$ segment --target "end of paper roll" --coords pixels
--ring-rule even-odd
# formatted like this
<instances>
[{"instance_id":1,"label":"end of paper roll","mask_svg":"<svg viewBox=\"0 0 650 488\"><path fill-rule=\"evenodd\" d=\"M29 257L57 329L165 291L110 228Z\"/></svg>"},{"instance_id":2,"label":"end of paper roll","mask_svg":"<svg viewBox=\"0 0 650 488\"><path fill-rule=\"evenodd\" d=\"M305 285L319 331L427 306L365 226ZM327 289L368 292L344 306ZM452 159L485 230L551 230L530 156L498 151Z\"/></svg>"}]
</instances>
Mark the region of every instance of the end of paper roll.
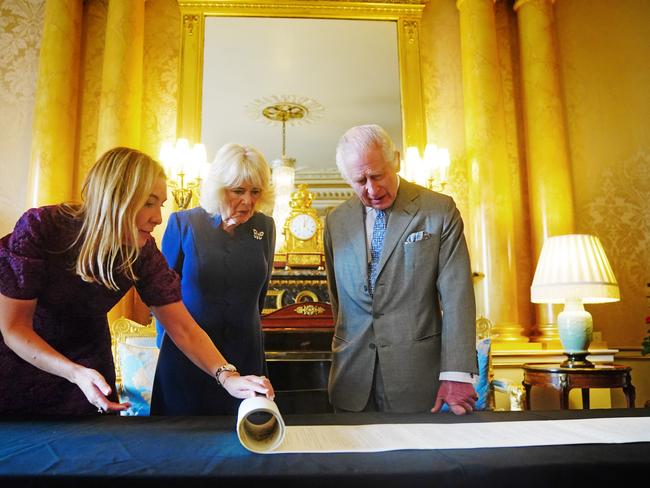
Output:
<instances>
[{"instance_id":1,"label":"end of paper roll","mask_svg":"<svg viewBox=\"0 0 650 488\"><path fill-rule=\"evenodd\" d=\"M237 427L237 432L239 440L244 447L249 450L256 453L267 453L277 448L282 444L285 434L285 425L281 415L277 406L273 401L261 396L245 399L240 405L238 412Z\"/></svg>"}]
</instances>

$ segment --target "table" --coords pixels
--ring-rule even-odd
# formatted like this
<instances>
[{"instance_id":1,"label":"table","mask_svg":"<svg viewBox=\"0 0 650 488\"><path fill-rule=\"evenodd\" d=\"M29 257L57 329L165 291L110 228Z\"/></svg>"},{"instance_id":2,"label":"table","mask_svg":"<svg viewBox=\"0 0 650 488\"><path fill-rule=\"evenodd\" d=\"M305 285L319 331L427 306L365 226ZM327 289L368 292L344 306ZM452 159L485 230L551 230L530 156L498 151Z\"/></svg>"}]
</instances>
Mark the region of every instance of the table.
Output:
<instances>
[{"instance_id":1,"label":"table","mask_svg":"<svg viewBox=\"0 0 650 488\"><path fill-rule=\"evenodd\" d=\"M159 487L177 486L185 488L228 486L256 486L347 487L481 487L616 486L624 480L646 475L650 458L650 442L613 444L597 444L475 449L409 450L369 453L305 454L254 454L241 447L234 430L235 417L123 417L104 415L85 418L0 418L0 487L24 486ZM650 409L595 409L522 412L478 412L461 418L450 414L399 415L378 413L301 415L285 415L287 425L398 423L463 423L529 420L596 418L611 417L650 417Z\"/></svg>"},{"instance_id":2,"label":"table","mask_svg":"<svg viewBox=\"0 0 650 488\"><path fill-rule=\"evenodd\" d=\"M562 367L558 364L523 364L524 376L523 383L526 393L526 409L531 410L531 390L533 386L552 388L558 390L560 398L560 409L569 409L569 391L574 388L581 388L583 408L590 409L589 388L622 388L629 408L635 408L635 389L631 381L630 373L631 367L613 364L605 365L599 364L592 368L568 368Z\"/></svg>"}]
</instances>

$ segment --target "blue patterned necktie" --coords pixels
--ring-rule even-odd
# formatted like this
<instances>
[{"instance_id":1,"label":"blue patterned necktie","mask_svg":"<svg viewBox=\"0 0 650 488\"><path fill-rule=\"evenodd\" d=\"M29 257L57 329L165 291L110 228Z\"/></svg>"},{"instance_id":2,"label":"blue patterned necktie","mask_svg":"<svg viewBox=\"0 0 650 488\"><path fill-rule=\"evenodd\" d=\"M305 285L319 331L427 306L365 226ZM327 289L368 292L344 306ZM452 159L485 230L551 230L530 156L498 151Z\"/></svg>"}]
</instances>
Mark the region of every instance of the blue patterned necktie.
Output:
<instances>
[{"instance_id":1,"label":"blue patterned necktie","mask_svg":"<svg viewBox=\"0 0 650 488\"><path fill-rule=\"evenodd\" d=\"M375 283L377 276L379 264L384 242L386 227L386 215L384 210L376 210L376 217L373 228L373 232L371 242L371 259L369 267L370 290L371 294L374 293Z\"/></svg>"}]
</instances>

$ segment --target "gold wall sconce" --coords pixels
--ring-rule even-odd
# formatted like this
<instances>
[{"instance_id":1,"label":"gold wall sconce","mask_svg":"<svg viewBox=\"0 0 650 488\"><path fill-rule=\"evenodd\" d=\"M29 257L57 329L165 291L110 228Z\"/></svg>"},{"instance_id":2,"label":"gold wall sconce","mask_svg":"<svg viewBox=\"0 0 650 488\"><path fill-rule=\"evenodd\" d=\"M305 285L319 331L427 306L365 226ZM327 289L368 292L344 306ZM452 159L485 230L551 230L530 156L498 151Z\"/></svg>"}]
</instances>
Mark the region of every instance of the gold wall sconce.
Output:
<instances>
[{"instance_id":1,"label":"gold wall sconce","mask_svg":"<svg viewBox=\"0 0 650 488\"><path fill-rule=\"evenodd\" d=\"M171 189L174 200L179 209L187 209L195 198L199 196L201 182L207 171L208 166L205 146L199 142L190 147L188 139L180 138L175 143L169 142L164 142L161 147L159 158L164 167L168 180L168 185Z\"/></svg>"},{"instance_id":2,"label":"gold wall sconce","mask_svg":"<svg viewBox=\"0 0 650 488\"><path fill-rule=\"evenodd\" d=\"M419 148L412 146L407 148L405 158L402 162L399 174L406 179L431 190L443 192L447 181L447 175L450 164L450 156L447 148L442 148L430 143L426 145L423 157L420 156Z\"/></svg>"}]
</instances>

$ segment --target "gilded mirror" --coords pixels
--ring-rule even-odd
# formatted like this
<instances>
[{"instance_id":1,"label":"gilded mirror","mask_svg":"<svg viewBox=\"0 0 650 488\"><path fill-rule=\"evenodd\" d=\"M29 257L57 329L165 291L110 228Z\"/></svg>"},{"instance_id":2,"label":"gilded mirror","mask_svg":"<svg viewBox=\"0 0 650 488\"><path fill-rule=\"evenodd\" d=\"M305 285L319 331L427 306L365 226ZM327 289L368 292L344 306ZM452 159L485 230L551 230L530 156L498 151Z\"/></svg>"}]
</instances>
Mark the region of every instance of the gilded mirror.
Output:
<instances>
[{"instance_id":1,"label":"gilded mirror","mask_svg":"<svg viewBox=\"0 0 650 488\"><path fill-rule=\"evenodd\" d=\"M351 36L349 43L353 52L355 45L354 34L369 28L389 37L387 54L381 58L394 57L399 71L394 76L395 86L399 93L397 123L383 122L400 147L415 146L422 148L425 133L422 107L418 31L423 5L411 2L395 2L299 1L281 3L267 0L253 2L180 0L182 19L182 40L177 136L207 143L209 155L217 149L211 146L202 130L204 125L211 124L204 111L212 116L225 106L228 95L210 91L220 75L212 70L217 65L223 64L226 57L211 58L215 51L214 42L223 43L240 35L240 44L250 37L250 32L262 30L273 19L294 36L301 34L307 43L306 34L310 28L307 24L310 20L320 22L318 29L327 31L334 22L349 24L346 29L337 29ZM303 165L307 173L317 178L318 166L325 164L317 156L301 154L297 164L299 168ZM263 98L272 95L292 95L309 97L311 93L283 93L278 84L269 83L269 90L260 90L259 97ZM268 127L268 135L280 143L280 127ZM276 144L276 149L262 149L270 160L279 156ZM288 127L286 136L288 149L290 153L292 132L300 129ZM334 143L330 142L329 158L333 167ZM223 117L227 118L233 109L223 108ZM328 102L323 108L325 120L328 108L334 103ZM231 141L261 145L265 144L246 140ZM307 132L296 132L295 137L307 137ZM368 120L358 123L377 122L370 113ZM238 62L245 65L247 61L244 56ZM316 149L321 155L324 150L315 144ZM233 68L227 68L220 73L230 72ZM343 101L347 94L343 92L340 97ZM231 48L223 45L225 53ZM255 105L251 99L248 109ZM251 119L251 124L261 124Z\"/></svg>"}]
</instances>

